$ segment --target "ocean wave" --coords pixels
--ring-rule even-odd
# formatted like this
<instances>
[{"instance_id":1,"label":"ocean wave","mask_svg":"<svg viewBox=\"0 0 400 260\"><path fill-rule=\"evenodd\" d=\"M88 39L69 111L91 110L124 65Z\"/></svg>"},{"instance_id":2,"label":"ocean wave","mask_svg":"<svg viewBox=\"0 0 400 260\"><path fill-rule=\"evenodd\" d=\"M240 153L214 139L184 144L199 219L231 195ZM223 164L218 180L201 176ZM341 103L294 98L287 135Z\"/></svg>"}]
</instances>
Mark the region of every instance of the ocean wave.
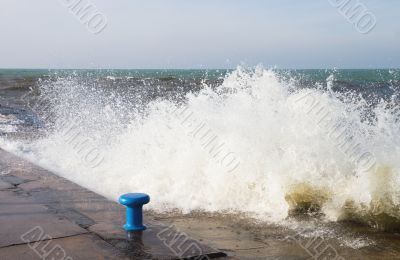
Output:
<instances>
[{"instance_id":1,"label":"ocean wave","mask_svg":"<svg viewBox=\"0 0 400 260\"><path fill-rule=\"evenodd\" d=\"M54 120L51 129L45 137L29 142L2 140L2 147L21 155L115 201L120 194L128 192L147 192L154 198L149 208L162 212L177 210L187 213L192 211L223 212L279 223L293 214L317 213L330 221L358 221L383 230L397 230L400 226L400 186L399 178L400 156L399 110L396 99L379 100L373 105L363 97L355 97L350 93L336 91L331 87L335 77L328 77L325 86L316 84L300 88L297 80L281 78L276 72L259 68L252 70L239 68L227 75L218 87L203 84L201 89L181 94L184 98L174 99L160 97L143 100L143 94L131 95L106 91L94 84L89 87L70 77L41 84L41 96L50 102ZM87 151L96 151L96 165L87 163L95 157Z\"/></svg>"}]
</instances>

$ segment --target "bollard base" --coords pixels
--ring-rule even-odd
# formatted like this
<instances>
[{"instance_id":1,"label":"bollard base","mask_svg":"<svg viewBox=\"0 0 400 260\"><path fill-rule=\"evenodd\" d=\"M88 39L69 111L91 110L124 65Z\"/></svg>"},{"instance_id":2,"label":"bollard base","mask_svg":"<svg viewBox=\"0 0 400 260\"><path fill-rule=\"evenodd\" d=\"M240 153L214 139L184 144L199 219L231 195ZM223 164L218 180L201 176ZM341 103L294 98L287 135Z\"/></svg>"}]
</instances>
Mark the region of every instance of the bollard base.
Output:
<instances>
[{"instance_id":1,"label":"bollard base","mask_svg":"<svg viewBox=\"0 0 400 260\"><path fill-rule=\"evenodd\" d=\"M146 226L142 225L143 226L135 226L127 224L126 223L123 227L125 231L129 233L132 232L143 231L147 229Z\"/></svg>"}]
</instances>

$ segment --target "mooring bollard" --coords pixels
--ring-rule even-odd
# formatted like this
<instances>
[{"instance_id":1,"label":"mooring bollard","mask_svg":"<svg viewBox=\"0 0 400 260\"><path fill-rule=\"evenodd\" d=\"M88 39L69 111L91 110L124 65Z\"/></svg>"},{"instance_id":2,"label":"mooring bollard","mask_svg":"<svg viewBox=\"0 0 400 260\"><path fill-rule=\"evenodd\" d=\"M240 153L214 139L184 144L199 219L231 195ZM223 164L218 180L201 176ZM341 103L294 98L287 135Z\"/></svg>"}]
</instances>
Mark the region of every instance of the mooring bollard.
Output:
<instances>
[{"instance_id":1,"label":"mooring bollard","mask_svg":"<svg viewBox=\"0 0 400 260\"><path fill-rule=\"evenodd\" d=\"M122 205L126 206L126 224L122 227L128 232L137 231L141 231L147 229L143 224L143 216L142 209L143 205L149 203L150 199L149 195L142 193L128 193L120 196L119 201Z\"/></svg>"}]
</instances>

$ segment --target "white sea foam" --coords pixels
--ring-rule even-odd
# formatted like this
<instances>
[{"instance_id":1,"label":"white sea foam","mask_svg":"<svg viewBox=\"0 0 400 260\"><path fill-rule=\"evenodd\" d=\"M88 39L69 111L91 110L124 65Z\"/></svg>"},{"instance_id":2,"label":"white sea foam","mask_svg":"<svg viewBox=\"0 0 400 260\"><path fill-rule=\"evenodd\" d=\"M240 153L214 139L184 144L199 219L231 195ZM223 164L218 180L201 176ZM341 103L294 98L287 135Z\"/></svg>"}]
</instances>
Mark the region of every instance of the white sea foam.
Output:
<instances>
[{"instance_id":1,"label":"white sea foam","mask_svg":"<svg viewBox=\"0 0 400 260\"><path fill-rule=\"evenodd\" d=\"M259 68L251 72L239 68L226 77L222 85L215 90L206 86L200 93L187 95L185 104L179 106L171 101L159 99L148 104L144 110L128 104L117 95L110 96L97 89L79 85L71 79L61 79L49 87L44 86L43 93L54 98L53 110L58 119L47 137L28 143L1 140L1 146L115 201L121 194L129 192L144 192L151 195L152 200L148 207L158 211L177 209L186 212L201 210L212 212L233 212L268 221L279 222L287 217L291 209L303 207L322 211L329 220L356 219L376 226L399 220L400 192L399 176L400 136L397 109L383 102L371 111L377 117L373 120L365 120L366 102L362 100L348 100L322 88L298 89L294 80L282 80L272 71ZM78 148L65 140L65 123L71 118L77 118L80 123L77 127L80 136L89 140L92 147L98 148L105 160L96 167L87 167ZM222 162L221 151L218 155L214 145L205 146L207 140L194 135L194 129L201 123L217 137L215 144L224 143L225 152L231 152L241 164L230 172ZM329 113L329 119L321 120L321 114L311 109L310 102L299 102L310 94L323 110ZM363 161L358 159L368 151L373 161L368 167L360 167ZM334 139L335 126L341 126L346 139ZM181 111L183 105L193 116L187 121L175 111ZM342 140L358 146L351 154L343 145Z\"/></svg>"},{"instance_id":2,"label":"white sea foam","mask_svg":"<svg viewBox=\"0 0 400 260\"><path fill-rule=\"evenodd\" d=\"M0 133L12 133L17 132L18 128L18 124L22 123L22 122L12 115L4 115L0 114Z\"/></svg>"}]
</instances>

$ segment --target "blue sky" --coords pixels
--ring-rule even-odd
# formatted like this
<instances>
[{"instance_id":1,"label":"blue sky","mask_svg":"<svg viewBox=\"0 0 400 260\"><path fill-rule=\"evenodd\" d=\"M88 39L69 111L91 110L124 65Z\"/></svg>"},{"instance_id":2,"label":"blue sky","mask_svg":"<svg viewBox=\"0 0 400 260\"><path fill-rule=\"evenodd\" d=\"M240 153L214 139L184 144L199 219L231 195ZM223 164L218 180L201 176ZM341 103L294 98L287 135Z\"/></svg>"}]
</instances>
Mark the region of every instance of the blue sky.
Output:
<instances>
[{"instance_id":1,"label":"blue sky","mask_svg":"<svg viewBox=\"0 0 400 260\"><path fill-rule=\"evenodd\" d=\"M200 68L233 68L239 65L253 66L260 64L282 68L367 68L400 67L400 0L360 0L377 19L376 27L369 34L361 34L327 0L143 0L90 0L107 19L107 27L97 35L91 33L69 10L62 2L67 0L43 0L39 1L25 0L2 0L0 11L0 30L1 34L0 67L5 68Z\"/></svg>"}]
</instances>

